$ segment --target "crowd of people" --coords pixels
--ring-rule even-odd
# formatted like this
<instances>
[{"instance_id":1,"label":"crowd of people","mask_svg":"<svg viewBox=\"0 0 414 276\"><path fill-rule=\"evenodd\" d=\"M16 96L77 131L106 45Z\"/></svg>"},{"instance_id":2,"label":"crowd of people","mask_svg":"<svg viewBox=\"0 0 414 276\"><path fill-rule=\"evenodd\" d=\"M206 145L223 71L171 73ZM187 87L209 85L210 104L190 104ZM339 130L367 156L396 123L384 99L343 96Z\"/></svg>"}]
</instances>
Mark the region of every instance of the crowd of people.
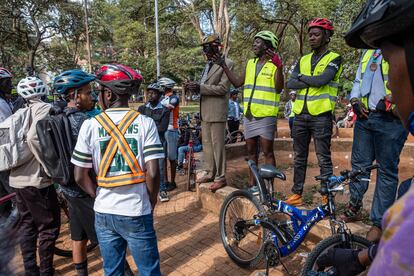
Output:
<instances>
[{"instance_id":1,"label":"crowd of people","mask_svg":"<svg viewBox=\"0 0 414 276\"><path fill-rule=\"evenodd\" d=\"M254 58L249 59L241 74L235 73L233 61L221 52L221 40L217 34L206 36L200 44L207 61L199 81L184 82L185 90L200 96L200 113L193 128L180 127L180 100L173 90L176 82L169 78L161 78L147 86L148 102L134 110L129 107L130 96L138 91L143 79L139 72L121 64L105 64L93 75L78 69L63 72L54 79L52 89L56 99L53 104L43 100L50 88L38 77L30 76L18 81L17 92L23 103L17 108L11 104L12 72L0 67L0 127L11 133L0 136L3 167L9 163L9 168L0 172L1 194L17 193L10 212L19 215L19 241L26 275L53 275L54 246L60 230L60 210L51 172L44 159L48 150L42 147L41 121L53 116L64 116L69 121L70 159L70 179L60 187L69 205L73 260L77 275L88 275L86 247L88 241L99 243L105 275L124 275L127 246L141 275L160 275L160 261L154 224L153 211L158 200L164 202L169 200L168 192L176 188L176 172L184 167L185 156L191 138L194 152L204 150L205 166L196 181L200 183L213 182L209 187L212 193L226 186L226 159L224 141L226 126L230 132L237 131L242 120L248 158L258 163L261 150L265 164L276 166L273 144L279 110L280 94L284 86L283 60L276 52L280 40L270 31L260 31L254 36L253 47ZM345 37L348 45L363 49L350 98L354 128L354 135L351 160L353 170L376 163L380 164L371 211L372 226L366 237L376 244L367 250L332 249L318 262L322 265L334 265L342 275L356 275L371 263L370 275L379 275L386 271L409 276L413 271L410 231L413 220L413 189L408 189L396 203L399 157L409 132L414 135L414 39L408 34L414 25L414 4L408 0L381 1L369 0ZM312 52L300 57L285 85L291 92L283 114L289 120L294 154L294 169L292 193L285 202L296 207L302 205L310 143L313 138L321 176L330 176L333 172L331 153L332 124L343 62L341 55L330 50L329 44L334 33L333 23L327 18L315 18L307 25L308 39ZM341 219L346 222L357 219L370 178L368 174L351 183L349 203ZM258 191L254 179L250 174L249 191L255 195ZM13 129L19 129L15 137L25 137L13 144L10 139ZM238 104L239 87L243 87L243 105ZM8 156L18 148L19 157ZM36 261L37 249L40 263Z\"/></svg>"}]
</instances>

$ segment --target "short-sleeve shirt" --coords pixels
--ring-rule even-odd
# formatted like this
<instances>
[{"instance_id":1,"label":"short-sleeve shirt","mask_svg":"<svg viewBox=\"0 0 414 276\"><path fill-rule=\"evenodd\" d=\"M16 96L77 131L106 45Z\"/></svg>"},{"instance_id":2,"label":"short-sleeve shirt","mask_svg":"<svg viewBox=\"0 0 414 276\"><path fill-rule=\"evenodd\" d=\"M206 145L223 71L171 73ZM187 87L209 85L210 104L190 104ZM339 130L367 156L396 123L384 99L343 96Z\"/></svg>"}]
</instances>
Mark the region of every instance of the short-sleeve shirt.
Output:
<instances>
[{"instance_id":1,"label":"short-sleeve shirt","mask_svg":"<svg viewBox=\"0 0 414 276\"><path fill-rule=\"evenodd\" d=\"M95 212L127 216L140 216L150 214L152 210L145 182L139 184L135 184L109 188L102 187L98 187L94 207ZM84 168L93 168L98 176L100 162L111 137L94 117L85 121L82 125L71 161L75 165ZM124 136L131 149L135 154L141 169L145 172L145 163L151 160L164 158L164 152L160 141L155 123L151 118L145 116L139 115L128 128ZM118 151L111 163L107 176L121 175L130 173L129 167ZM112 108L104 111L117 126L130 109L126 108Z\"/></svg>"},{"instance_id":2,"label":"short-sleeve shirt","mask_svg":"<svg viewBox=\"0 0 414 276\"><path fill-rule=\"evenodd\" d=\"M172 105L173 107L174 108L170 110L170 119L169 123L168 130L176 130L178 129L179 109L179 97L176 95L172 93L168 94L167 94L161 99L161 103L163 106Z\"/></svg>"}]
</instances>

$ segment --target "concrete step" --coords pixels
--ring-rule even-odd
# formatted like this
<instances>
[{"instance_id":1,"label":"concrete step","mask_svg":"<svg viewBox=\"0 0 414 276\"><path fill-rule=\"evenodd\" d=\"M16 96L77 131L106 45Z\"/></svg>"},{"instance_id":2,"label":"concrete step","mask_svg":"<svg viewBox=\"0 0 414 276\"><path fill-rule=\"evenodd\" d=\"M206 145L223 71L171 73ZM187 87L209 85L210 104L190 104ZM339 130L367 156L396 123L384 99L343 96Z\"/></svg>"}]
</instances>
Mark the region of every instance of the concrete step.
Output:
<instances>
[{"instance_id":1,"label":"concrete step","mask_svg":"<svg viewBox=\"0 0 414 276\"><path fill-rule=\"evenodd\" d=\"M247 152L245 142L238 143L226 145L226 156L227 160L247 156ZM338 138L336 139L332 139L331 148L331 152L352 152L352 148L353 138ZM274 141L274 151L293 151L293 139L289 138L276 138ZM414 158L414 142L406 142L400 157ZM315 152L314 144L312 141L310 144L310 152Z\"/></svg>"}]
</instances>

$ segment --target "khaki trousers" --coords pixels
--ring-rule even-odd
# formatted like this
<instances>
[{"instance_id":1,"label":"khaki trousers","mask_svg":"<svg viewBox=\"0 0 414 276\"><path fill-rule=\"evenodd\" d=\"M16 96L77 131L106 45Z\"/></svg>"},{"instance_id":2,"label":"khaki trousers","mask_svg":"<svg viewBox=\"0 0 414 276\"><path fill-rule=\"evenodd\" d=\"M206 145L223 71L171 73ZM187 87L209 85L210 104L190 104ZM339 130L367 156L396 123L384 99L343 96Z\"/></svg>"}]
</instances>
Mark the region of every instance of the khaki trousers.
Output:
<instances>
[{"instance_id":1,"label":"khaki trousers","mask_svg":"<svg viewBox=\"0 0 414 276\"><path fill-rule=\"evenodd\" d=\"M202 137L203 149L205 160L205 169L207 172L209 177L214 178L214 181L224 180L225 176L226 169L225 146L224 142L225 136L225 132L226 122L208 122L202 121Z\"/></svg>"}]
</instances>

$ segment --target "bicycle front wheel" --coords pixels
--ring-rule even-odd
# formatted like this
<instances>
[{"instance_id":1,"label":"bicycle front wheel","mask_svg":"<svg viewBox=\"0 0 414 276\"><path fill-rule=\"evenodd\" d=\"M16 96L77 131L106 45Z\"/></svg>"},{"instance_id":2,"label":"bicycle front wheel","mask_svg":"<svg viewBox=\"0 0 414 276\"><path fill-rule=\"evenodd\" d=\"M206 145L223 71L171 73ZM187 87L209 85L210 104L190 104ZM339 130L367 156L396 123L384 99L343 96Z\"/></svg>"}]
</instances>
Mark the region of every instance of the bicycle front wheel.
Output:
<instances>
[{"instance_id":1,"label":"bicycle front wheel","mask_svg":"<svg viewBox=\"0 0 414 276\"><path fill-rule=\"evenodd\" d=\"M306 261L303 269L302 276L309 276L311 271L317 272L321 272L328 271L332 269L332 267L318 267L317 262L318 258L329 251L332 248L338 248L361 249L368 248L372 243L366 239L362 237L355 235L349 235L350 241L348 245L345 244L342 239L342 235L338 234L327 238L323 240L319 243L317 245L312 251L309 255Z\"/></svg>"},{"instance_id":2,"label":"bicycle front wheel","mask_svg":"<svg viewBox=\"0 0 414 276\"><path fill-rule=\"evenodd\" d=\"M242 267L256 267L263 259L263 253L264 241L266 240L268 231L259 225L248 226L244 223L253 219L257 215L265 216L265 211L262 205L257 201L255 197L246 191L238 190L233 192L227 197L222 206L220 213L220 220L219 220L221 240L226 251L230 258L237 264Z\"/></svg>"}]
</instances>

